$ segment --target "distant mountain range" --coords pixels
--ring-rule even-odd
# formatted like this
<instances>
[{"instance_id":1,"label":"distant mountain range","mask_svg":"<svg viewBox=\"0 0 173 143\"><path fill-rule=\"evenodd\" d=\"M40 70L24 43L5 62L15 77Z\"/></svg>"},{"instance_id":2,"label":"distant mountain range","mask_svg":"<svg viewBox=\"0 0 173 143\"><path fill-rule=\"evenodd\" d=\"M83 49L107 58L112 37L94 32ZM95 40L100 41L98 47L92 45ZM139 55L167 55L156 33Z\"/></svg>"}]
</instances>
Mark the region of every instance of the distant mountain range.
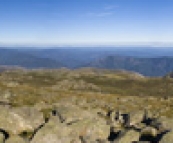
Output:
<instances>
[{"instance_id":1,"label":"distant mountain range","mask_svg":"<svg viewBox=\"0 0 173 143\"><path fill-rule=\"evenodd\" d=\"M58 68L63 66L62 64L54 60L50 60L52 59L38 57L31 54L26 53L28 52L19 51L21 50L7 49L0 49L0 65L11 66L19 66L27 68Z\"/></svg>"},{"instance_id":2,"label":"distant mountain range","mask_svg":"<svg viewBox=\"0 0 173 143\"><path fill-rule=\"evenodd\" d=\"M93 61L87 65L85 66L89 67L93 67L109 69L122 69L130 71L134 71L142 74L148 76L162 76L168 73L169 72L173 71L173 58L169 57L165 57L149 58L137 58L133 57L115 56L107 56L107 57Z\"/></svg>"},{"instance_id":3,"label":"distant mountain range","mask_svg":"<svg viewBox=\"0 0 173 143\"><path fill-rule=\"evenodd\" d=\"M112 48L96 49L87 48L81 49L64 48L54 49L12 49L0 48L0 65L7 66L17 66L31 69L34 68L59 68L64 67L71 68L92 67L108 69L120 69L137 72L146 76L162 76L168 73L173 71L173 50L171 49L166 50L160 49L148 49L144 48L140 50L138 49L110 49Z\"/></svg>"}]
</instances>

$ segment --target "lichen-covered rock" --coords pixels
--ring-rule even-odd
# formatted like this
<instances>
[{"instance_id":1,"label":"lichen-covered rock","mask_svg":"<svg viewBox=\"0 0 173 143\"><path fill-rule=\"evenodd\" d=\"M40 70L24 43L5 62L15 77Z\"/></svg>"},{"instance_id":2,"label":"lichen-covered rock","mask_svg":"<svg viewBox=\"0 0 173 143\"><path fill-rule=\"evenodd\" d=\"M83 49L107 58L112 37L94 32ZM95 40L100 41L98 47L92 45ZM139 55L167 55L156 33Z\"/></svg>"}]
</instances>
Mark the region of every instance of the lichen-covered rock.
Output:
<instances>
[{"instance_id":1,"label":"lichen-covered rock","mask_svg":"<svg viewBox=\"0 0 173 143\"><path fill-rule=\"evenodd\" d=\"M163 136L163 137L159 143L172 143L173 141L173 131L169 132Z\"/></svg>"},{"instance_id":2,"label":"lichen-covered rock","mask_svg":"<svg viewBox=\"0 0 173 143\"><path fill-rule=\"evenodd\" d=\"M144 128L141 132L140 140L145 141L150 141L151 139L151 141L155 140L158 134L158 133L157 129L156 129L152 127L148 127Z\"/></svg>"},{"instance_id":3,"label":"lichen-covered rock","mask_svg":"<svg viewBox=\"0 0 173 143\"><path fill-rule=\"evenodd\" d=\"M38 131L35 135L31 141L31 143L69 143L75 139L71 136L72 132L72 130L64 124L60 123L57 117L55 116L53 117L51 117L51 118L47 124L39 130Z\"/></svg>"},{"instance_id":4,"label":"lichen-covered rock","mask_svg":"<svg viewBox=\"0 0 173 143\"><path fill-rule=\"evenodd\" d=\"M70 128L74 131L72 132L76 135L74 136L79 136L88 137L88 140L91 141L97 141L95 140L100 139L102 140L107 139L110 133L110 128L103 119L99 118L94 118L92 119L85 119L81 120L76 123L71 125Z\"/></svg>"},{"instance_id":5,"label":"lichen-covered rock","mask_svg":"<svg viewBox=\"0 0 173 143\"><path fill-rule=\"evenodd\" d=\"M0 143L4 143L5 137L3 133L0 133Z\"/></svg>"},{"instance_id":6,"label":"lichen-covered rock","mask_svg":"<svg viewBox=\"0 0 173 143\"><path fill-rule=\"evenodd\" d=\"M44 121L43 114L36 109L32 107L19 107L21 108L16 108L13 110L12 111L17 114L19 115L24 119L34 128L36 128L40 125L44 123Z\"/></svg>"},{"instance_id":7,"label":"lichen-covered rock","mask_svg":"<svg viewBox=\"0 0 173 143\"><path fill-rule=\"evenodd\" d=\"M70 124L77 121L87 118L91 118L93 117L93 113L92 115L91 113L76 106L71 104L57 104L54 110L55 117L56 115L59 118L60 122L63 122L67 124Z\"/></svg>"},{"instance_id":8,"label":"lichen-covered rock","mask_svg":"<svg viewBox=\"0 0 173 143\"><path fill-rule=\"evenodd\" d=\"M42 113L31 107L27 107L15 108L11 109L3 108L1 106L0 113L0 129L2 129L8 132L11 136L12 133L13 135L22 133L24 131L33 131L39 126L44 123L44 119Z\"/></svg>"},{"instance_id":9,"label":"lichen-covered rock","mask_svg":"<svg viewBox=\"0 0 173 143\"><path fill-rule=\"evenodd\" d=\"M161 123L163 127L164 128L168 130L173 130L173 118L167 118L163 117L158 120L161 122Z\"/></svg>"},{"instance_id":10,"label":"lichen-covered rock","mask_svg":"<svg viewBox=\"0 0 173 143\"><path fill-rule=\"evenodd\" d=\"M31 142L32 143L48 143L46 142L55 143L53 142L66 143L75 142L75 143L79 142L83 140L87 140L87 142L89 142L99 140L105 140L108 138L110 131L110 126L106 124L106 120L102 118L99 117L96 113L85 110L82 109L72 105L59 105L53 112L53 116L51 116L49 121L45 125L45 126L38 130L38 131L33 138Z\"/></svg>"},{"instance_id":11,"label":"lichen-covered rock","mask_svg":"<svg viewBox=\"0 0 173 143\"><path fill-rule=\"evenodd\" d=\"M26 141L22 138L18 136L11 136L10 138L5 141L5 143L30 143Z\"/></svg>"},{"instance_id":12,"label":"lichen-covered rock","mask_svg":"<svg viewBox=\"0 0 173 143\"><path fill-rule=\"evenodd\" d=\"M135 111L137 112L133 112L129 114L130 121L129 125L130 123L130 126L134 126L139 123L140 123L144 120L145 116L145 112L143 111Z\"/></svg>"},{"instance_id":13,"label":"lichen-covered rock","mask_svg":"<svg viewBox=\"0 0 173 143\"><path fill-rule=\"evenodd\" d=\"M119 143L130 143L138 141L140 136L139 132L133 131L135 130L131 130L129 131L116 142Z\"/></svg>"}]
</instances>

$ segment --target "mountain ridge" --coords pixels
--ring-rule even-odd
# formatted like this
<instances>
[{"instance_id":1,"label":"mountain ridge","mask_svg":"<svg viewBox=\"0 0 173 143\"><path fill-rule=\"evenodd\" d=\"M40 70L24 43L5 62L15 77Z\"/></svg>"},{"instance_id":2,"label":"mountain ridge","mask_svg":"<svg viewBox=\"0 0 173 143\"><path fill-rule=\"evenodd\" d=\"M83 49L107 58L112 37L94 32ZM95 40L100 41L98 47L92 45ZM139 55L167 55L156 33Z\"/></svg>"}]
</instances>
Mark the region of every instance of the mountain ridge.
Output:
<instances>
[{"instance_id":1,"label":"mountain ridge","mask_svg":"<svg viewBox=\"0 0 173 143\"><path fill-rule=\"evenodd\" d=\"M108 69L123 69L125 70L137 72L142 74L146 76L162 76L172 71L173 69L173 64L172 66L173 58L171 57L164 57L146 58L131 57L127 56L128 57L118 56L107 56L107 57L100 59L98 59L84 66L89 67L103 68Z\"/></svg>"},{"instance_id":2,"label":"mountain ridge","mask_svg":"<svg viewBox=\"0 0 173 143\"><path fill-rule=\"evenodd\" d=\"M9 49L0 49L0 65L7 66L18 66L26 68L56 68L64 66L58 62L47 58L43 58L37 57L27 53L23 52L19 51L21 50Z\"/></svg>"},{"instance_id":3,"label":"mountain ridge","mask_svg":"<svg viewBox=\"0 0 173 143\"><path fill-rule=\"evenodd\" d=\"M128 54L128 50L105 50L107 49L102 50L94 49L90 50L84 49L6 49L0 48L0 65L7 66L17 66L26 68L30 69L45 68L60 68L65 67L71 69L76 69L84 67L90 67L108 69L122 70L126 70L136 72L146 76L163 76L173 71L173 57L168 55L158 56L153 56L159 54L157 53L151 54L147 57L141 55L145 55L150 52L147 50L145 54L143 50L136 50L138 51L133 50L129 51L129 56ZM159 53L161 54L161 50Z\"/></svg>"}]
</instances>

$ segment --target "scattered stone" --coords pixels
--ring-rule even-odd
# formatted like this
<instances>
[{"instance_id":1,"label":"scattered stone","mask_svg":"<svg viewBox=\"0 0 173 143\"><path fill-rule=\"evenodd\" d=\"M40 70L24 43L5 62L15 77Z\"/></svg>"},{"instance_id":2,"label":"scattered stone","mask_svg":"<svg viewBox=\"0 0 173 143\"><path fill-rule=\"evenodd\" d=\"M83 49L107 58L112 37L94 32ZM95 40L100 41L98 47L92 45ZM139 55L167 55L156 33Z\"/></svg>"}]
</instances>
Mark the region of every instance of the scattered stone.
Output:
<instances>
[{"instance_id":1,"label":"scattered stone","mask_svg":"<svg viewBox=\"0 0 173 143\"><path fill-rule=\"evenodd\" d=\"M119 111L111 110L107 113L105 110L97 108L83 108L68 102L67 103L62 101L62 102L52 105L40 104L44 106L24 107L19 107L11 108L1 107L0 114L0 127L1 131L0 138L0 143L4 143L4 139L8 143L28 143L25 139L29 139L31 143L71 143L107 143L111 142L122 143L146 143L155 142L161 141L161 143L169 143L172 139L172 132L165 133L167 131L171 131L173 128L173 124L172 119L151 117L149 119L145 111L140 111L130 112L129 114L125 113ZM43 109L47 109L51 113L46 123L42 112ZM6 135L9 137L7 139ZM30 135L28 138L28 134Z\"/></svg>"},{"instance_id":2,"label":"scattered stone","mask_svg":"<svg viewBox=\"0 0 173 143\"><path fill-rule=\"evenodd\" d=\"M110 124L112 127L119 128L124 124L124 119L120 112L118 111L110 111L109 115L110 119Z\"/></svg>"},{"instance_id":3,"label":"scattered stone","mask_svg":"<svg viewBox=\"0 0 173 143\"><path fill-rule=\"evenodd\" d=\"M135 125L135 129L140 131L144 129L145 127L146 129L146 124L142 123L139 123Z\"/></svg>"}]
</instances>

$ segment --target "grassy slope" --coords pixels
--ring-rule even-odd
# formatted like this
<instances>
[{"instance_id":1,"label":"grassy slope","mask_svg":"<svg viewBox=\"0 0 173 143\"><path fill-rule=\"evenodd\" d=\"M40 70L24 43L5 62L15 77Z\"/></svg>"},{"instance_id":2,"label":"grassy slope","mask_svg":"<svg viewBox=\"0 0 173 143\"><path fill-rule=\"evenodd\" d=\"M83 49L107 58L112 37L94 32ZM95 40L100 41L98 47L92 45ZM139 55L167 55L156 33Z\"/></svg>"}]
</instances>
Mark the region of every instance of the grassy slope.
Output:
<instances>
[{"instance_id":1,"label":"grassy slope","mask_svg":"<svg viewBox=\"0 0 173 143\"><path fill-rule=\"evenodd\" d=\"M173 115L172 111L173 103L173 80L166 78L145 78L137 74L130 73L119 71L96 70L94 69L83 69L71 71L65 69L61 70L50 70L24 71L20 70L1 73L0 78L0 86L1 98L7 93L11 93L8 98L11 103L15 106L28 105L33 105L42 102L46 104L51 104L55 102L59 102L61 100L68 99L71 103L74 99L76 104L80 104L81 101L85 100L87 106L89 103L89 106L106 108L106 106L109 106L127 110L150 108L155 111L162 109L165 109L162 114L168 116ZM95 89L95 85L99 90L91 90Z\"/></svg>"}]
</instances>

